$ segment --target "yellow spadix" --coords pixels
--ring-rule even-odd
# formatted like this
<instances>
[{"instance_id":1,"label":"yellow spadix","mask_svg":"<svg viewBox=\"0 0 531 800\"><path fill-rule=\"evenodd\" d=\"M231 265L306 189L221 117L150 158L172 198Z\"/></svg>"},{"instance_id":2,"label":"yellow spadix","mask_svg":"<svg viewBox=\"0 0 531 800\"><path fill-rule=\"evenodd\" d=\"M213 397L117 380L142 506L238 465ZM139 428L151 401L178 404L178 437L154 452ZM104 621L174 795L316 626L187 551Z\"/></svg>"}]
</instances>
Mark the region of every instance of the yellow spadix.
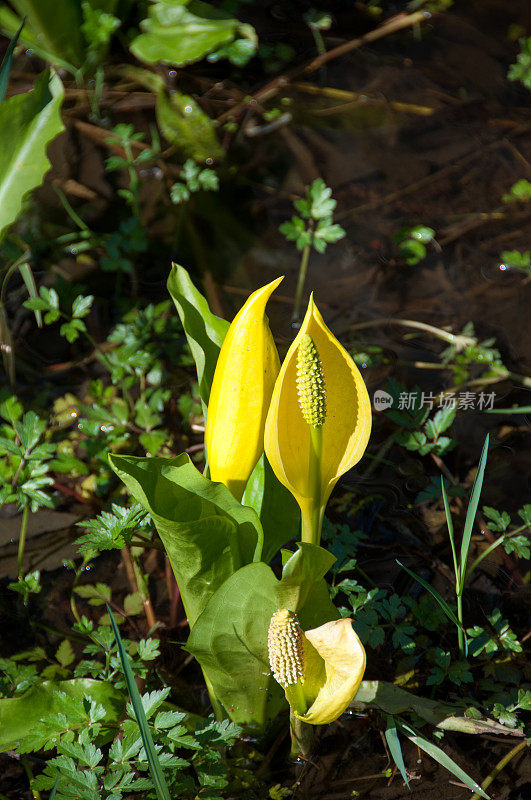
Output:
<instances>
[{"instance_id":1,"label":"yellow spadix","mask_svg":"<svg viewBox=\"0 0 531 800\"><path fill-rule=\"evenodd\" d=\"M303 722L315 725L332 723L345 711L352 701L362 681L366 663L365 650L353 628L350 619L342 619L329 622L315 629L304 632L300 629L296 615L285 609L281 609L272 616L268 637L269 655L274 677L283 687L293 714Z\"/></svg>"}]
</instances>

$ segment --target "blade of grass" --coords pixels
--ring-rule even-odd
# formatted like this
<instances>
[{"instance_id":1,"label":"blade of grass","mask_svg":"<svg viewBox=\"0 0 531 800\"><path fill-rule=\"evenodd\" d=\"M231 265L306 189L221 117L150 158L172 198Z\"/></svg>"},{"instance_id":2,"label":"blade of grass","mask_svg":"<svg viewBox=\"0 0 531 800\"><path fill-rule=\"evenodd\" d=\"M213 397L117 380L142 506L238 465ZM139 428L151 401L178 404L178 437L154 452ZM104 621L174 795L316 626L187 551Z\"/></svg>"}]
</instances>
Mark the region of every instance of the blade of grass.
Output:
<instances>
[{"instance_id":1,"label":"blade of grass","mask_svg":"<svg viewBox=\"0 0 531 800\"><path fill-rule=\"evenodd\" d=\"M439 593L418 575L403 564L396 558L396 561L406 572L423 586L434 598L448 617L457 627L463 629L458 619L447 602L443 599Z\"/></svg>"},{"instance_id":2,"label":"blade of grass","mask_svg":"<svg viewBox=\"0 0 531 800\"><path fill-rule=\"evenodd\" d=\"M57 775L53 786L49 797L49 800L55 800L55 798L59 782L60 776L59 772Z\"/></svg>"},{"instance_id":3,"label":"blade of grass","mask_svg":"<svg viewBox=\"0 0 531 800\"><path fill-rule=\"evenodd\" d=\"M29 263L25 262L18 267L21 276L26 286L28 293L31 298L34 298L38 296L35 280ZM39 328L42 328L42 312L36 308L34 311L35 318Z\"/></svg>"},{"instance_id":4,"label":"blade of grass","mask_svg":"<svg viewBox=\"0 0 531 800\"><path fill-rule=\"evenodd\" d=\"M138 723L152 778L158 800L171 800L169 790L156 752L148 723L145 714L140 694L138 690L130 664L129 659L122 642L118 628L108 604L106 604L107 609L117 644L120 657L124 671L128 690L135 715Z\"/></svg>"},{"instance_id":5,"label":"blade of grass","mask_svg":"<svg viewBox=\"0 0 531 800\"><path fill-rule=\"evenodd\" d=\"M531 413L531 406L514 406L516 407L506 408L484 409L482 413L499 414L527 414Z\"/></svg>"},{"instance_id":6,"label":"blade of grass","mask_svg":"<svg viewBox=\"0 0 531 800\"><path fill-rule=\"evenodd\" d=\"M15 365L11 335L6 312L0 299L0 348L4 369L6 373L11 387L15 386Z\"/></svg>"},{"instance_id":7,"label":"blade of grass","mask_svg":"<svg viewBox=\"0 0 531 800\"><path fill-rule=\"evenodd\" d=\"M404 723L399 723L399 729L415 744L467 786L471 791L475 792L481 797L488 799L488 796L474 779L473 779L447 755L442 749L419 734L412 728Z\"/></svg>"},{"instance_id":8,"label":"blade of grass","mask_svg":"<svg viewBox=\"0 0 531 800\"><path fill-rule=\"evenodd\" d=\"M451 515L443 477L441 477L441 489L449 536L451 547L454 566L454 571L457 585L460 581L459 566L458 566L453 525L453 521Z\"/></svg>"},{"instance_id":9,"label":"blade of grass","mask_svg":"<svg viewBox=\"0 0 531 800\"><path fill-rule=\"evenodd\" d=\"M0 66L0 103L4 100L6 94L9 78L13 53L18 41L21 32L24 26L26 18L24 18L18 30L11 39L11 40Z\"/></svg>"},{"instance_id":10,"label":"blade of grass","mask_svg":"<svg viewBox=\"0 0 531 800\"><path fill-rule=\"evenodd\" d=\"M459 589L458 593L462 594L465 579L469 548L476 514L479 503L488 453L489 435L487 434L484 444L478 468L472 489L467 511L463 533L461 548L459 569L460 573Z\"/></svg>"},{"instance_id":11,"label":"blade of grass","mask_svg":"<svg viewBox=\"0 0 531 800\"><path fill-rule=\"evenodd\" d=\"M410 788L402 752L395 721L393 716L387 715L386 718L387 723L386 727L385 736L391 755L407 787Z\"/></svg>"}]
</instances>

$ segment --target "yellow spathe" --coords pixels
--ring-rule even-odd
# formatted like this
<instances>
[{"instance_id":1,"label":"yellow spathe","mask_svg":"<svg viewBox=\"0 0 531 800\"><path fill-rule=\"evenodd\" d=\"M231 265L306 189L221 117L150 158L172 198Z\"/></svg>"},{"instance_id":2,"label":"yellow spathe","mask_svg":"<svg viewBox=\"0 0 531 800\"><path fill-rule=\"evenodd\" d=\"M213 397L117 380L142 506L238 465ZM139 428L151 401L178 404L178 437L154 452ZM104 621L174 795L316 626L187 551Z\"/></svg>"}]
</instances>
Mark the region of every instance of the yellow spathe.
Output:
<instances>
[{"instance_id":1,"label":"yellow spathe","mask_svg":"<svg viewBox=\"0 0 531 800\"><path fill-rule=\"evenodd\" d=\"M318 628L308 631L303 635L306 662L304 679L302 686L305 697L313 702L303 716L292 709L293 713L304 722L317 725L330 723L334 721L345 711L352 701L361 683L366 665L366 657L364 648L354 630L350 619L341 619L326 623Z\"/></svg>"},{"instance_id":2,"label":"yellow spathe","mask_svg":"<svg viewBox=\"0 0 531 800\"><path fill-rule=\"evenodd\" d=\"M293 494L301 509L303 521L303 541L310 539L305 533L305 520L309 519L317 502L321 522L327 501L338 479L360 460L369 440L372 419L370 399L363 379L353 360L325 324L312 295L303 323L284 360L274 389L266 422L264 443L267 457L279 481ZM310 428L302 414L297 393L297 355L300 342L307 333L316 346L322 366L326 396L326 418L322 428L322 454L320 466L320 497L315 499L315 491L309 478L310 443Z\"/></svg>"},{"instance_id":3,"label":"yellow spathe","mask_svg":"<svg viewBox=\"0 0 531 800\"><path fill-rule=\"evenodd\" d=\"M241 500L248 479L264 449L263 440L265 421L271 397L280 366L278 354L269 326L265 308L269 297L284 278L280 277L254 292L237 314L229 328L220 351L212 384L207 414L206 434L205 438L211 479L225 484L236 499Z\"/></svg>"}]
</instances>

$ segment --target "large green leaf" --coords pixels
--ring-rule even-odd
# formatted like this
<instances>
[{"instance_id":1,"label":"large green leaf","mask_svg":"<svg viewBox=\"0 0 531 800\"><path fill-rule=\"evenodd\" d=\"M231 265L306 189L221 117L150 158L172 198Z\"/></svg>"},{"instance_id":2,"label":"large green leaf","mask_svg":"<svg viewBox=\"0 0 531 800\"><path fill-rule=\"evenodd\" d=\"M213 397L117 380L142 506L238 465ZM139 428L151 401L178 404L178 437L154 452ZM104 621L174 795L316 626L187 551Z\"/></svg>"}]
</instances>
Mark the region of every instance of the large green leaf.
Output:
<instances>
[{"instance_id":1,"label":"large green leaf","mask_svg":"<svg viewBox=\"0 0 531 800\"><path fill-rule=\"evenodd\" d=\"M415 695L399 687L384 681L363 681L352 703L353 707L370 707L375 708L389 715L396 716L406 713L413 713L425 721L439 728L463 733L484 735L489 734L500 734L523 735L523 731L510 730L494 720L490 719L479 719L463 716L463 710L462 706L451 705Z\"/></svg>"},{"instance_id":2,"label":"large green leaf","mask_svg":"<svg viewBox=\"0 0 531 800\"><path fill-rule=\"evenodd\" d=\"M295 500L291 494L277 479L266 458L264 453L252 473L244 493L242 503L254 509L260 518L264 533L264 544L262 556L262 560L268 563L281 547L291 540L298 537L300 530L300 510Z\"/></svg>"},{"instance_id":3,"label":"large green leaf","mask_svg":"<svg viewBox=\"0 0 531 800\"><path fill-rule=\"evenodd\" d=\"M200 59L234 39L240 24L238 20L208 4L194 0L160 0L149 7L148 16L141 24L142 33L133 40L130 46L131 52L142 61L149 63L161 62L182 66Z\"/></svg>"},{"instance_id":4,"label":"large green leaf","mask_svg":"<svg viewBox=\"0 0 531 800\"><path fill-rule=\"evenodd\" d=\"M282 690L270 674L267 646L268 629L273 613L283 607L297 612L303 629L314 627L338 616L330 600L323 577L334 558L316 545L306 545L298 549L285 564L280 582L269 567L262 562L247 565L232 575L211 598L207 606L194 625L185 649L196 657L212 685L215 695L233 721L261 730L269 719L273 719L286 704ZM300 590L295 584L296 579L301 581ZM306 605L300 605L305 598L309 598Z\"/></svg>"},{"instance_id":5,"label":"large green leaf","mask_svg":"<svg viewBox=\"0 0 531 800\"><path fill-rule=\"evenodd\" d=\"M187 271L181 266L173 264L167 284L168 290L174 302L180 317L196 366L200 395L205 411L208 403L212 381L220 350L229 326L228 322L212 313L205 298L195 287Z\"/></svg>"},{"instance_id":6,"label":"large green leaf","mask_svg":"<svg viewBox=\"0 0 531 800\"><path fill-rule=\"evenodd\" d=\"M85 694L105 708L107 713L106 718L107 723L117 722L123 717L126 697L112 686L109 682L79 678L65 681L45 681L33 687L19 697L0 699L0 750L10 749L18 741L22 740L31 726L45 716L56 712L57 695L60 691L81 700Z\"/></svg>"},{"instance_id":7,"label":"large green leaf","mask_svg":"<svg viewBox=\"0 0 531 800\"><path fill-rule=\"evenodd\" d=\"M28 43L31 47L35 41L52 56L56 56L58 60L54 59L54 63L61 64L66 60L75 67L80 67L84 59L84 44L81 29L82 18L81 11L81 3L77 0L9 0L21 17L27 17L26 27L21 36L21 40Z\"/></svg>"},{"instance_id":8,"label":"large green leaf","mask_svg":"<svg viewBox=\"0 0 531 800\"><path fill-rule=\"evenodd\" d=\"M40 184L44 175L51 166L46 154L47 144L64 129L60 114L60 109L64 92L62 84L57 75L47 70L36 79L34 90L26 94L19 94L4 101L0 106L0 239L3 232L16 218L20 210L24 196Z\"/></svg>"},{"instance_id":9,"label":"large green leaf","mask_svg":"<svg viewBox=\"0 0 531 800\"><path fill-rule=\"evenodd\" d=\"M260 557L263 535L259 519L253 510L240 505L222 484L211 482L198 471L186 453L174 458L147 458L116 455L108 456L112 467L124 482L135 499L149 511L163 542L180 589L185 611L192 626L212 595L236 570Z\"/></svg>"}]
</instances>

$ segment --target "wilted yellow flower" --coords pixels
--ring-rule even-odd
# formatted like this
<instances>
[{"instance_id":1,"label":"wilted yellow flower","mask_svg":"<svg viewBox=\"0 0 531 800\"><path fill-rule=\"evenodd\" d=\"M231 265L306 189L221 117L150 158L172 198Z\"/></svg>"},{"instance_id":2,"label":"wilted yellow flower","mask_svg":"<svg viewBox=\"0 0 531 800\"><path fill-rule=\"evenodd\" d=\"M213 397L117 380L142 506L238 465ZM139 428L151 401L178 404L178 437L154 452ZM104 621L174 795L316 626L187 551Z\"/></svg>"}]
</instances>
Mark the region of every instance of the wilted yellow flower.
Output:
<instances>
[{"instance_id":1,"label":"wilted yellow flower","mask_svg":"<svg viewBox=\"0 0 531 800\"><path fill-rule=\"evenodd\" d=\"M278 479L295 497L302 511L302 540L318 544L326 503L338 479L359 461L368 443L372 421L370 401L364 381L353 360L327 327L312 297L299 333L289 349L276 382L266 422L264 443L267 457Z\"/></svg>"},{"instance_id":2,"label":"wilted yellow flower","mask_svg":"<svg viewBox=\"0 0 531 800\"><path fill-rule=\"evenodd\" d=\"M329 622L317 628L304 633L301 629L295 614L285 609L281 609L272 616L268 638L269 657L274 677L283 687L293 714L301 721L315 725L333 722L345 711L352 701L360 685L365 670L366 658L364 649L348 618Z\"/></svg>"},{"instance_id":3,"label":"wilted yellow flower","mask_svg":"<svg viewBox=\"0 0 531 800\"><path fill-rule=\"evenodd\" d=\"M206 444L211 480L224 483L237 500L241 500L246 484L263 450L263 437L266 414L280 366L278 354L265 313L266 302L283 278L280 277L252 294L238 313L230 326L220 351L211 389L207 415L206 432Z\"/></svg>"}]
</instances>

